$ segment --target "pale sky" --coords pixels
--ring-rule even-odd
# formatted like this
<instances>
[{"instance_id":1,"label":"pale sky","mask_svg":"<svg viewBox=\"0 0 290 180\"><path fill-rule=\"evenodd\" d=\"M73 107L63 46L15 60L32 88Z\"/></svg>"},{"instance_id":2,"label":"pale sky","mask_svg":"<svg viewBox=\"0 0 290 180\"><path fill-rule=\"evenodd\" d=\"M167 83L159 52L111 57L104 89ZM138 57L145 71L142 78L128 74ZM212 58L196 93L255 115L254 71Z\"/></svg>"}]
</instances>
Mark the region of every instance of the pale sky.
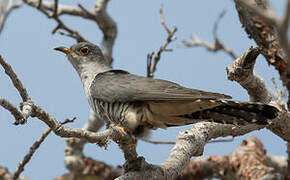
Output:
<instances>
[{"instance_id":1,"label":"pale sky","mask_svg":"<svg viewBox=\"0 0 290 180\"><path fill-rule=\"evenodd\" d=\"M168 36L160 23L159 11L160 5L163 4L166 21L169 27L178 26L177 40L169 46L174 51L163 53L155 75L156 78L170 80L187 87L227 94L232 96L234 100L247 101L248 97L247 92L236 83L227 80L225 68L231 64L233 60L223 52L215 53L208 52L203 48L182 48L182 40L189 40L191 34L196 34L201 39L213 42L212 30L214 22L223 9L227 11L219 26L218 32L219 38L239 56L250 46L255 46L254 42L248 38L241 26L232 1L228 0L172 1L150 0L143 1L111 0L108 11L118 25L118 35L113 53L115 69L124 69L132 73L146 76L146 54L157 50ZM72 39L57 34L52 36L51 31L57 24L52 20L47 18L35 9L26 6L14 11L8 18L4 29L0 36L0 54L14 69L24 84L33 100L45 109L59 121L76 116L77 120L68 126L81 128L88 118L89 108L80 80L76 72L63 55L52 49L58 46L70 46L76 42ZM0 107L0 136L2 141L0 151L0 165L8 167L10 172L14 172L17 166L36 139L40 136L47 126L39 120L30 118L27 124L20 126L13 126L14 118L5 110ZM67 172L64 165L64 139L58 137L52 133L36 152L22 175L31 179L37 179L50 180ZM286 143L266 129L250 133L245 136L235 138L233 142L209 144L205 146L204 156L215 155L225 155L235 150L242 140L249 136L255 135L264 143L267 153L275 155L286 155ZM123 155L116 144L111 142L106 150L94 144L88 144L85 148L85 155L112 165L120 165L124 163ZM63 21L81 33L84 37L97 44L101 42L102 34L95 23L79 18L66 16L61 17ZM162 163L169 154L172 145L156 145L140 142L138 146L138 152L140 156L144 156L149 163ZM8 78L0 67L0 96L9 100L16 105L22 100ZM272 76L280 83L278 74L273 67L268 65L263 57L259 56L255 69L265 80L269 87L274 90L271 81ZM158 140L174 140L180 130L187 129L193 125L154 131L151 139ZM283 12L285 0L272 1L279 14ZM87 2L77 1L88 8L93 7L94 1ZM59 3L67 3L65 0Z\"/></svg>"}]
</instances>

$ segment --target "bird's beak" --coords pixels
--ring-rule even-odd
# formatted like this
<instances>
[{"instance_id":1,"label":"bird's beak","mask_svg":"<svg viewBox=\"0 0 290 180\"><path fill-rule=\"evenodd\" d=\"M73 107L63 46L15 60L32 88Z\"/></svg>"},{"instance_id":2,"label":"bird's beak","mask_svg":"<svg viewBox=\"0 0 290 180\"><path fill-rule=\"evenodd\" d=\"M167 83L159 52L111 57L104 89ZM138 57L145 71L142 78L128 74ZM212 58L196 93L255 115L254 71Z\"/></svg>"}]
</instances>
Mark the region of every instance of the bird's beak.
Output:
<instances>
[{"instance_id":1,"label":"bird's beak","mask_svg":"<svg viewBox=\"0 0 290 180\"><path fill-rule=\"evenodd\" d=\"M53 49L64 53L68 55L69 54L73 51L72 50L66 47L60 46L62 47L57 47Z\"/></svg>"}]
</instances>

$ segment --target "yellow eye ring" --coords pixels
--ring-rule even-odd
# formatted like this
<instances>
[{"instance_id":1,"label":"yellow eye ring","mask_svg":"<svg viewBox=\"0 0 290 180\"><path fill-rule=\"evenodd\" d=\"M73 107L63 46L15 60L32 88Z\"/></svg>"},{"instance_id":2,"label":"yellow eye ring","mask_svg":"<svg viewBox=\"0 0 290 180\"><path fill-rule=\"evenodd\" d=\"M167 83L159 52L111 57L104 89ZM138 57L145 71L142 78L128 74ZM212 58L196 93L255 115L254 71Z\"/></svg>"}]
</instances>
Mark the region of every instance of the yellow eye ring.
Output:
<instances>
[{"instance_id":1,"label":"yellow eye ring","mask_svg":"<svg viewBox=\"0 0 290 180\"><path fill-rule=\"evenodd\" d=\"M86 45L85 47L80 48L79 52L83 55L87 55L89 53L89 49Z\"/></svg>"}]
</instances>

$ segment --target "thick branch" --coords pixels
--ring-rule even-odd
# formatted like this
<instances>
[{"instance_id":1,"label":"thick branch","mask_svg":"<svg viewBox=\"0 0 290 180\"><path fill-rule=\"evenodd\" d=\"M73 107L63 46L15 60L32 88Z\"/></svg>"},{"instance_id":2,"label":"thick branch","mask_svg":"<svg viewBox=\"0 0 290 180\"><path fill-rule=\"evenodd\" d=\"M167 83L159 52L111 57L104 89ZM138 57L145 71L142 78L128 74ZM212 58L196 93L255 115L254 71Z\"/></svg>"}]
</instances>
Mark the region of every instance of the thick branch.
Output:
<instances>
[{"instance_id":1,"label":"thick branch","mask_svg":"<svg viewBox=\"0 0 290 180\"><path fill-rule=\"evenodd\" d=\"M240 20L249 36L255 40L258 45L262 48L262 53L265 57L267 59L268 63L273 65L279 71L280 77L283 82L284 86L286 86L289 94L290 90L290 80L289 82L290 66L289 60L290 54L290 50L288 38L288 26L289 22L290 10L290 1L288 0L285 14L283 18L278 17L276 13L269 7L267 1L255 0L235 0L237 10L239 14ZM288 108L290 108L290 95L288 98Z\"/></svg>"},{"instance_id":2,"label":"thick branch","mask_svg":"<svg viewBox=\"0 0 290 180\"><path fill-rule=\"evenodd\" d=\"M242 56L235 60L231 66L227 67L228 79L233 80L231 81L236 81L247 90L251 100L264 103L269 103L271 99L271 93L266 86L264 82L257 74L253 73L253 69L255 60L259 53L259 48L249 48ZM280 115L275 121L272 121L271 126L266 127L271 130L271 131L285 140L289 142L290 140L290 119L287 110L278 102L271 101L272 104L276 106L281 110Z\"/></svg>"},{"instance_id":3,"label":"thick branch","mask_svg":"<svg viewBox=\"0 0 290 180\"><path fill-rule=\"evenodd\" d=\"M253 71L256 59L260 52L259 48L254 48L250 47L241 57L237 58L231 66L227 67L227 71L228 79L232 81L237 81L242 87L246 89L250 97L250 100L256 102L269 103L271 100L271 94L262 78L255 73Z\"/></svg>"},{"instance_id":4,"label":"thick branch","mask_svg":"<svg viewBox=\"0 0 290 180\"><path fill-rule=\"evenodd\" d=\"M265 178L276 177L276 179L282 179L282 177L286 175L287 165L285 157L280 157L266 156L266 152L263 148L262 143L255 137L250 137L245 140L242 143L234 152L227 156L212 156L205 158L200 158L194 159L187 165L183 171L182 175L176 180L195 179L202 179L219 178L227 180L244 179L256 179Z\"/></svg>"},{"instance_id":5,"label":"thick branch","mask_svg":"<svg viewBox=\"0 0 290 180\"><path fill-rule=\"evenodd\" d=\"M202 123L197 123L190 129L179 133L176 143L166 161L160 165L154 165L148 164L144 162L142 171L135 172L129 172L117 178L118 180L129 179L127 180L134 179L174 179L182 172L183 168L187 165L189 161L192 156L200 156L203 152L204 145L212 138L222 137L229 136L239 136L255 130L263 128L263 126L253 125L241 126L227 125L215 123L205 122L200 122Z\"/></svg>"}]
</instances>

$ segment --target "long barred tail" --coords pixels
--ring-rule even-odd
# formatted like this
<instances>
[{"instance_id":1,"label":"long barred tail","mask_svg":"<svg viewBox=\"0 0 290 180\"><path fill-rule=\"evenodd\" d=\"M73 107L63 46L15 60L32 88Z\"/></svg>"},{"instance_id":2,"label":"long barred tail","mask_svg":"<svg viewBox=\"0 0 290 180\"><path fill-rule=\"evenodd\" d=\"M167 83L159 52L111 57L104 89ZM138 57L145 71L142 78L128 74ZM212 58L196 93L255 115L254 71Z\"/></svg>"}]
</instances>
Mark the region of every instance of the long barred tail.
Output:
<instances>
[{"instance_id":1,"label":"long barred tail","mask_svg":"<svg viewBox=\"0 0 290 180\"><path fill-rule=\"evenodd\" d=\"M188 118L192 118L197 120L202 119L207 119L214 122L229 124L243 125L251 123L259 124L264 125L268 124L267 120L276 118L278 114L278 109L273 106L260 103L239 102L235 101L225 100L211 100L213 101L217 101L221 102L221 105L210 109L201 110L190 114L183 115L180 117Z\"/></svg>"}]
</instances>

